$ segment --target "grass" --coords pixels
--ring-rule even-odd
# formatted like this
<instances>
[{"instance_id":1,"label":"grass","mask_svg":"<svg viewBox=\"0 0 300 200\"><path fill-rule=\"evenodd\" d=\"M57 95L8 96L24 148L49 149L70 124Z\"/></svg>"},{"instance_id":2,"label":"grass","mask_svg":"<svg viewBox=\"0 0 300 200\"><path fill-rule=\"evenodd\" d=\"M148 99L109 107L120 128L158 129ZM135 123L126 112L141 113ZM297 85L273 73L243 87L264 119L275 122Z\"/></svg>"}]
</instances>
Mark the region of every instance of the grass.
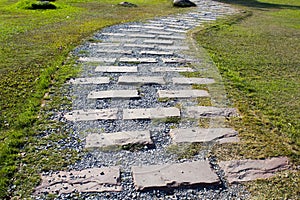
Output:
<instances>
[{"instance_id":1,"label":"grass","mask_svg":"<svg viewBox=\"0 0 300 200\"><path fill-rule=\"evenodd\" d=\"M55 142L65 139L68 133L59 128L61 124L53 122L54 129L47 118L51 109L58 109L62 106L67 106L71 101L59 95L53 95L65 80L77 74L79 69L74 67L72 58L68 58L70 51L84 40L88 40L94 32L104 27L119 23L143 20L151 17L181 12L185 9L173 8L171 3L167 0L133 0L132 2L139 6L135 8L126 8L115 5L120 2L116 0L61 0L53 3L57 9L29 9L28 5L37 1L27 0L0 0L0 105L1 112L0 123L0 199L20 198L24 198L32 192L32 188L38 184L39 180L38 173L52 169L61 169L76 159L76 152L66 150L63 156L55 147ZM53 136L42 136L47 129L53 132ZM43 108L46 112L40 112L40 105L46 101L48 103ZM45 93L51 94L43 100ZM47 151L42 149L48 147Z\"/></svg>"},{"instance_id":2,"label":"grass","mask_svg":"<svg viewBox=\"0 0 300 200\"><path fill-rule=\"evenodd\" d=\"M231 120L231 124L239 133L242 143L235 144L218 145L213 149L219 160L240 159L260 159L278 156L289 156L293 169L300 164L299 154L300 140L300 92L300 59L299 55L300 49L300 2L293 0L268 0L260 1L250 0L246 1L236 0L222 0L246 11L236 15L209 25L199 31L195 37L199 44L207 50L221 73L229 98L239 110L242 117ZM252 199L298 199L300 192L300 174L298 169L294 171L285 172L271 179L251 182L247 186L253 195Z\"/></svg>"}]
</instances>

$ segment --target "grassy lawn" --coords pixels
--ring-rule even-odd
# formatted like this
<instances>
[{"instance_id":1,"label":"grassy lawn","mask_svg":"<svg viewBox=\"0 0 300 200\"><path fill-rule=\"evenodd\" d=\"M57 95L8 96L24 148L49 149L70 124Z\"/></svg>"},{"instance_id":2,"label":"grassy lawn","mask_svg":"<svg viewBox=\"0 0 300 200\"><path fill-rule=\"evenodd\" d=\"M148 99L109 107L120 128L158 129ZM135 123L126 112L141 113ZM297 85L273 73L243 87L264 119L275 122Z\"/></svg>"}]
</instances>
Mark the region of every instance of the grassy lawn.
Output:
<instances>
[{"instance_id":1,"label":"grassy lawn","mask_svg":"<svg viewBox=\"0 0 300 200\"><path fill-rule=\"evenodd\" d=\"M43 121L48 117L38 116L43 97L54 88L59 88L59 84L63 83L68 78L78 73L78 69L73 67L71 58L67 59L69 53L74 47L90 37L97 30L110 25L131 21L137 21L157 16L181 12L183 9L173 8L171 2L167 0L131 0L139 6L135 8L128 8L117 6L118 0L58 0L54 3L57 9L50 10L39 10L27 9L34 0L0 0L0 130L0 199L16 197L23 198L32 192L32 188L38 184L39 180L38 173L52 169L60 169L76 159L76 152L72 151L59 152L52 143L65 138L67 134L59 128L60 124L56 122ZM52 108L63 103L68 104L68 99L52 99ZM55 136L51 135L47 138L37 137L46 129L55 132ZM37 146L47 146L48 150L38 150Z\"/></svg>"},{"instance_id":2,"label":"grassy lawn","mask_svg":"<svg viewBox=\"0 0 300 200\"><path fill-rule=\"evenodd\" d=\"M300 146L300 21L300 1L296 0L221 0L225 2L237 6L245 12L207 26L198 32L196 38L199 44L207 50L220 71L227 90L228 96L239 110L242 117L231 121L232 126L240 133L241 143L234 145L221 145L213 149L219 160L225 160L246 158L259 159L277 156L288 156L291 160L294 171L281 173L276 177L266 181L257 181L246 184L253 195L253 199L298 199L300 194L299 152Z\"/></svg>"}]
</instances>

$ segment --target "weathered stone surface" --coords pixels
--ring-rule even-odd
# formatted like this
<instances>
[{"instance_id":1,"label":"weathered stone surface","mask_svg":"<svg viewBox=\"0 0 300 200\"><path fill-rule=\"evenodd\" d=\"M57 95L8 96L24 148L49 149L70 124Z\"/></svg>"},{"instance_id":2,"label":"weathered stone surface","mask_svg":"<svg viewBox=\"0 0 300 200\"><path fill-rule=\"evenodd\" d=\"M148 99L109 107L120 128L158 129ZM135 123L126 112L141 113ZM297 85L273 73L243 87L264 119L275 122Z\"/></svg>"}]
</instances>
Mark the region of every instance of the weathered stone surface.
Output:
<instances>
[{"instance_id":1,"label":"weathered stone surface","mask_svg":"<svg viewBox=\"0 0 300 200\"><path fill-rule=\"evenodd\" d=\"M165 50L188 50L189 48L190 47L184 46L163 46L157 45L157 48Z\"/></svg>"},{"instance_id":2,"label":"weathered stone surface","mask_svg":"<svg viewBox=\"0 0 300 200\"><path fill-rule=\"evenodd\" d=\"M188 0L173 0L173 5L177 7L193 7L197 6L196 4Z\"/></svg>"},{"instance_id":3,"label":"weathered stone surface","mask_svg":"<svg viewBox=\"0 0 300 200\"><path fill-rule=\"evenodd\" d=\"M133 58L127 57L123 57L119 59L119 62L130 63L155 63L157 62L156 58Z\"/></svg>"},{"instance_id":4,"label":"weathered stone surface","mask_svg":"<svg viewBox=\"0 0 300 200\"><path fill-rule=\"evenodd\" d=\"M164 35L169 35L174 34L172 32L160 31L150 30L146 32L150 34Z\"/></svg>"},{"instance_id":5,"label":"weathered stone surface","mask_svg":"<svg viewBox=\"0 0 300 200\"><path fill-rule=\"evenodd\" d=\"M95 72L102 72L119 73L133 73L138 72L137 66L129 66L131 67L123 66L98 66L95 68Z\"/></svg>"},{"instance_id":6,"label":"weathered stone surface","mask_svg":"<svg viewBox=\"0 0 300 200\"><path fill-rule=\"evenodd\" d=\"M189 67L153 67L152 69L151 67L151 72L194 72L195 70Z\"/></svg>"},{"instance_id":7,"label":"weathered stone surface","mask_svg":"<svg viewBox=\"0 0 300 200\"><path fill-rule=\"evenodd\" d=\"M194 161L196 162L191 162L176 164L155 165L145 166L133 166L132 171L134 183L137 190L141 190L155 188L171 187L188 186L202 184L219 184L219 178L212 170L209 163L206 161Z\"/></svg>"},{"instance_id":8,"label":"weathered stone surface","mask_svg":"<svg viewBox=\"0 0 300 200\"><path fill-rule=\"evenodd\" d=\"M159 34L158 39L162 39L177 40L183 40L186 38L183 36L179 36L165 35L160 35Z\"/></svg>"},{"instance_id":9,"label":"weathered stone surface","mask_svg":"<svg viewBox=\"0 0 300 200\"><path fill-rule=\"evenodd\" d=\"M207 129L203 128L190 128L186 129L173 129L170 131L170 135L172 139L173 143L192 143L209 142L213 140L218 140L218 139L235 137L238 133L234 130L230 128L211 128Z\"/></svg>"},{"instance_id":10,"label":"weathered stone surface","mask_svg":"<svg viewBox=\"0 0 300 200\"><path fill-rule=\"evenodd\" d=\"M118 43L91 43L88 45L93 46L94 46L106 48L114 47L118 47L121 45Z\"/></svg>"},{"instance_id":11,"label":"weathered stone surface","mask_svg":"<svg viewBox=\"0 0 300 200\"><path fill-rule=\"evenodd\" d=\"M107 36L112 36L119 37L123 37L127 35L120 33L109 33L111 32L105 33L106 32L102 33L102 35Z\"/></svg>"},{"instance_id":12,"label":"weathered stone surface","mask_svg":"<svg viewBox=\"0 0 300 200\"><path fill-rule=\"evenodd\" d=\"M124 120L133 119L161 119L169 117L180 117L180 111L178 108L172 107L166 108L162 107L158 107L160 108L154 108L136 109L124 109L123 112L123 118Z\"/></svg>"},{"instance_id":13,"label":"weathered stone surface","mask_svg":"<svg viewBox=\"0 0 300 200\"><path fill-rule=\"evenodd\" d=\"M79 78L71 79L66 83L71 84L106 84L110 82L109 77L92 77L88 78Z\"/></svg>"},{"instance_id":14,"label":"weathered stone surface","mask_svg":"<svg viewBox=\"0 0 300 200\"><path fill-rule=\"evenodd\" d=\"M204 97L208 97L210 96L207 91L203 90L158 90L158 97L161 98L189 98Z\"/></svg>"},{"instance_id":15,"label":"weathered stone surface","mask_svg":"<svg viewBox=\"0 0 300 200\"><path fill-rule=\"evenodd\" d=\"M190 60L184 59L182 58L172 57L170 58L161 58L161 60L165 63L186 63L192 61Z\"/></svg>"},{"instance_id":16,"label":"weathered stone surface","mask_svg":"<svg viewBox=\"0 0 300 200\"><path fill-rule=\"evenodd\" d=\"M108 90L104 91L94 91L88 94L88 98L92 99L96 99L113 98L118 98L118 99L122 98L126 99L127 98L137 98L139 97L138 92L137 90Z\"/></svg>"},{"instance_id":17,"label":"weathered stone surface","mask_svg":"<svg viewBox=\"0 0 300 200\"><path fill-rule=\"evenodd\" d=\"M168 27L171 28L182 29L186 30L190 28L188 27L183 25L169 24Z\"/></svg>"},{"instance_id":18,"label":"weathered stone surface","mask_svg":"<svg viewBox=\"0 0 300 200\"><path fill-rule=\"evenodd\" d=\"M231 117L238 116L237 111L235 108L221 108L209 106L194 106L190 107L186 107L186 117L191 118L203 118L220 117Z\"/></svg>"},{"instance_id":19,"label":"weathered stone surface","mask_svg":"<svg viewBox=\"0 0 300 200\"><path fill-rule=\"evenodd\" d=\"M100 53L106 53L121 54L132 54L132 51L131 50L127 50L113 49L98 49L97 52Z\"/></svg>"},{"instance_id":20,"label":"weathered stone surface","mask_svg":"<svg viewBox=\"0 0 300 200\"><path fill-rule=\"evenodd\" d=\"M128 37L139 38L155 38L156 36L157 35L149 34L127 34Z\"/></svg>"},{"instance_id":21,"label":"weathered stone surface","mask_svg":"<svg viewBox=\"0 0 300 200\"><path fill-rule=\"evenodd\" d=\"M156 30L164 30L164 27L155 26L145 25L147 26L143 26L143 28L147 29Z\"/></svg>"},{"instance_id":22,"label":"weathered stone surface","mask_svg":"<svg viewBox=\"0 0 300 200\"><path fill-rule=\"evenodd\" d=\"M112 119L110 120L117 119L117 115L118 109L88 109L86 110L75 110L65 114L64 116L67 120L72 121L82 121L99 120L107 120Z\"/></svg>"},{"instance_id":23,"label":"weathered stone surface","mask_svg":"<svg viewBox=\"0 0 300 200\"><path fill-rule=\"evenodd\" d=\"M174 53L175 52L167 51L141 51L140 54L153 55L173 55Z\"/></svg>"},{"instance_id":24,"label":"weathered stone surface","mask_svg":"<svg viewBox=\"0 0 300 200\"><path fill-rule=\"evenodd\" d=\"M170 28L166 28L165 31L179 33L186 33L187 31L188 30L174 29Z\"/></svg>"},{"instance_id":25,"label":"weathered stone surface","mask_svg":"<svg viewBox=\"0 0 300 200\"><path fill-rule=\"evenodd\" d=\"M42 181L41 185L35 188L35 193L38 194L46 193L55 194L60 194L78 192L99 192L110 191L112 192L121 191L122 189L119 182L120 176L120 171L119 167L105 167L101 168L95 168L85 169L81 171L71 171L67 172L63 171L57 172L47 176L41 175Z\"/></svg>"},{"instance_id":26,"label":"weathered stone surface","mask_svg":"<svg viewBox=\"0 0 300 200\"><path fill-rule=\"evenodd\" d=\"M239 160L225 161L221 161L219 164L222 170L224 170L225 174L226 177L229 183L241 182L254 180L259 179L265 179L274 176L276 172L288 169L289 167L289 161L287 157L277 157L279 158L274 158L263 160Z\"/></svg>"},{"instance_id":27,"label":"weathered stone surface","mask_svg":"<svg viewBox=\"0 0 300 200\"><path fill-rule=\"evenodd\" d=\"M155 47L155 45L145 44L135 44L127 43L129 44L124 44L124 47L137 48L143 48L154 49Z\"/></svg>"},{"instance_id":28,"label":"weathered stone surface","mask_svg":"<svg viewBox=\"0 0 300 200\"><path fill-rule=\"evenodd\" d=\"M231 137L227 137L218 139L217 141L219 144L232 143L236 143L240 142L240 141L239 137L235 136Z\"/></svg>"},{"instance_id":29,"label":"weathered stone surface","mask_svg":"<svg viewBox=\"0 0 300 200\"><path fill-rule=\"evenodd\" d=\"M171 79L174 84L182 85L199 84L211 84L215 82L214 79L208 78L187 78L175 77Z\"/></svg>"},{"instance_id":30,"label":"weathered stone surface","mask_svg":"<svg viewBox=\"0 0 300 200\"><path fill-rule=\"evenodd\" d=\"M81 57L77 60L84 62L99 62L110 63L114 63L116 60L116 58L99 57L98 57Z\"/></svg>"},{"instance_id":31,"label":"weathered stone surface","mask_svg":"<svg viewBox=\"0 0 300 200\"><path fill-rule=\"evenodd\" d=\"M100 148L112 146L122 146L130 144L135 144L144 145L151 144L153 143L150 137L150 132L148 131L132 131L130 132L121 132L109 133L93 134L89 134L86 138L86 143L85 148Z\"/></svg>"},{"instance_id":32,"label":"weathered stone surface","mask_svg":"<svg viewBox=\"0 0 300 200\"><path fill-rule=\"evenodd\" d=\"M141 30L137 28L127 28L129 29L123 28L118 29L121 31L130 32L140 32Z\"/></svg>"},{"instance_id":33,"label":"weathered stone surface","mask_svg":"<svg viewBox=\"0 0 300 200\"><path fill-rule=\"evenodd\" d=\"M165 84L165 81L163 77L159 76L126 76L120 76L118 80L118 83L121 84L161 84L159 85Z\"/></svg>"},{"instance_id":34,"label":"weathered stone surface","mask_svg":"<svg viewBox=\"0 0 300 200\"><path fill-rule=\"evenodd\" d=\"M144 40L144 43L156 44L171 45L175 42L171 40L164 40L154 39L150 39L148 40Z\"/></svg>"}]
</instances>

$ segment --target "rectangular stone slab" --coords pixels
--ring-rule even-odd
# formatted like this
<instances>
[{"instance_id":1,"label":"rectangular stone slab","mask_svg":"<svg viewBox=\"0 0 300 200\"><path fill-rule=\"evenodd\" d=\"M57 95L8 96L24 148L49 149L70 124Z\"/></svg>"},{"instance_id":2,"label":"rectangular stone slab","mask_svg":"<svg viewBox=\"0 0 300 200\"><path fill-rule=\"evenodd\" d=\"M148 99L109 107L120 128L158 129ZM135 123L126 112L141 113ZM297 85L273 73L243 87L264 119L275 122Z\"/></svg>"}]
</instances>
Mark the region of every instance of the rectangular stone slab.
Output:
<instances>
[{"instance_id":1,"label":"rectangular stone slab","mask_svg":"<svg viewBox=\"0 0 300 200\"><path fill-rule=\"evenodd\" d=\"M123 57L119 59L119 62L130 63L155 63L157 62L156 58L135 58Z\"/></svg>"},{"instance_id":2,"label":"rectangular stone slab","mask_svg":"<svg viewBox=\"0 0 300 200\"><path fill-rule=\"evenodd\" d=\"M169 117L180 117L180 110L177 108L173 107L165 108L161 107L159 108L152 108L134 109L124 109L123 112L123 118L124 120L135 119L161 119Z\"/></svg>"},{"instance_id":3,"label":"rectangular stone slab","mask_svg":"<svg viewBox=\"0 0 300 200\"><path fill-rule=\"evenodd\" d=\"M71 84L108 84L110 82L109 77L92 77L88 78L79 78L71 79L66 83Z\"/></svg>"},{"instance_id":4,"label":"rectangular stone slab","mask_svg":"<svg viewBox=\"0 0 300 200\"><path fill-rule=\"evenodd\" d=\"M148 131L133 131L123 132L107 133L93 134L89 134L86 138L86 143L85 148L101 148L111 146L121 146L131 144L138 144L142 145L151 144L153 143L150 137L150 131L146 130Z\"/></svg>"},{"instance_id":5,"label":"rectangular stone slab","mask_svg":"<svg viewBox=\"0 0 300 200\"><path fill-rule=\"evenodd\" d=\"M171 51L141 51L140 54L151 55L163 55L161 56L166 55L172 55L175 53Z\"/></svg>"},{"instance_id":6,"label":"rectangular stone slab","mask_svg":"<svg viewBox=\"0 0 300 200\"><path fill-rule=\"evenodd\" d=\"M210 84L215 83L214 79L208 78L187 78L175 77L171 79L174 84L182 85L199 84Z\"/></svg>"},{"instance_id":7,"label":"rectangular stone slab","mask_svg":"<svg viewBox=\"0 0 300 200\"><path fill-rule=\"evenodd\" d=\"M162 39L177 40L183 40L186 38L183 36L179 36L165 35L160 35L159 34L158 39Z\"/></svg>"},{"instance_id":8,"label":"rectangular stone slab","mask_svg":"<svg viewBox=\"0 0 300 200\"><path fill-rule=\"evenodd\" d=\"M167 28L166 30L165 28L165 31L179 33L185 33L188 31L184 30L176 29L171 28Z\"/></svg>"},{"instance_id":9,"label":"rectangular stone slab","mask_svg":"<svg viewBox=\"0 0 300 200\"><path fill-rule=\"evenodd\" d=\"M81 57L77 60L84 62L99 62L110 63L114 63L116 60L116 58L99 57L98 57Z\"/></svg>"},{"instance_id":10,"label":"rectangular stone slab","mask_svg":"<svg viewBox=\"0 0 300 200\"><path fill-rule=\"evenodd\" d=\"M98 49L97 52L100 53L105 53L120 54L132 54L132 51L131 50L127 50L113 49Z\"/></svg>"},{"instance_id":11,"label":"rectangular stone slab","mask_svg":"<svg viewBox=\"0 0 300 200\"><path fill-rule=\"evenodd\" d=\"M102 33L102 35L109 36L123 37L127 35L120 33Z\"/></svg>"},{"instance_id":12,"label":"rectangular stone slab","mask_svg":"<svg viewBox=\"0 0 300 200\"><path fill-rule=\"evenodd\" d=\"M65 114L64 116L67 120L72 121L81 121L100 120L112 120L117 119L117 115L118 109L89 109L85 110L75 110Z\"/></svg>"},{"instance_id":13,"label":"rectangular stone slab","mask_svg":"<svg viewBox=\"0 0 300 200\"><path fill-rule=\"evenodd\" d=\"M91 43L88 45L92 46L103 47L107 48L114 47L119 47L120 45L120 43Z\"/></svg>"},{"instance_id":14,"label":"rectangular stone slab","mask_svg":"<svg viewBox=\"0 0 300 200\"><path fill-rule=\"evenodd\" d=\"M186 117L191 118L202 118L219 117L231 117L238 116L237 111L235 108L223 108L208 106L194 106L185 108L186 114L185 118Z\"/></svg>"},{"instance_id":15,"label":"rectangular stone slab","mask_svg":"<svg viewBox=\"0 0 300 200\"><path fill-rule=\"evenodd\" d=\"M154 49L155 47L155 45L147 44L132 44L128 43L130 44L124 44L124 47L137 48L145 48Z\"/></svg>"},{"instance_id":16,"label":"rectangular stone slab","mask_svg":"<svg viewBox=\"0 0 300 200\"><path fill-rule=\"evenodd\" d=\"M132 66L128 67L124 66L98 66L95 68L95 72L103 72L120 73L133 73L138 72L137 66Z\"/></svg>"},{"instance_id":17,"label":"rectangular stone slab","mask_svg":"<svg viewBox=\"0 0 300 200\"><path fill-rule=\"evenodd\" d=\"M174 34L172 32L160 31L151 30L147 31L147 33L161 35L169 35Z\"/></svg>"},{"instance_id":18,"label":"rectangular stone slab","mask_svg":"<svg viewBox=\"0 0 300 200\"><path fill-rule=\"evenodd\" d=\"M149 34L127 34L128 37L139 38L155 38L156 36L157 35Z\"/></svg>"},{"instance_id":19,"label":"rectangular stone slab","mask_svg":"<svg viewBox=\"0 0 300 200\"><path fill-rule=\"evenodd\" d=\"M276 172L288 169L289 167L289 161L287 157L274 157L274 158L262 160L240 160L222 161L218 164L225 173L225 176L229 183L241 182L250 181L258 179L265 179L274 176Z\"/></svg>"},{"instance_id":20,"label":"rectangular stone slab","mask_svg":"<svg viewBox=\"0 0 300 200\"><path fill-rule=\"evenodd\" d=\"M188 128L186 129L172 129L169 133L172 139L173 143L193 143L208 142L222 138L234 137L238 134L234 129L230 128L211 128L207 129L203 128Z\"/></svg>"},{"instance_id":21,"label":"rectangular stone slab","mask_svg":"<svg viewBox=\"0 0 300 200\"><path fill-rule=\"evenodd\" d=\"M150 26L143 26L142 28L154 30L164 30L164 27Z\"/></svg>"},{"instance_id":22,"label":"rectangular stone slab","mask_svg":"<svg viewBox=\"0 0 300 200\"><path fill-rule=\"evenodd\" d=\"M87 98L92 99L97 99L114 98L118 98L118 99L122 98L126 99L127 98L137 98L139 97L138 92L137 90L109 90L105 91L93 91L89 93Z\"/></svg>"},{"instance_id":23,"label":"rectangular stone slab","mask_svg":"<svg viewBox=\"0 0 300 200\"><path fill-rule=\"evenodd\" d=\"M171 45L175 42L171 40L165 40L151 39L152 40L148 39L150 40L144 40L144 43L156 44Z\"/></svg>"},{"instance_id":24,"label":"rectangular stone slab","mask_svg":"<svg viewBox=\"0 0 300 200\"><path fill-rule=\"evenodd\" d=\"M193 61L191 60L184 59L182 58L172 57L170 58L161 58L161 60L165 63L185 63Z\"/></svg>"},{"instance_id":25,"label":"rectangular stone slab","mask_svg":"<svg viewBox=\"0 0 300 200\"><path fill-rule=\"evenodd\" d=\"M158 90L158 97L161 98L189 98L204 97L208 97L210 96L208 92L204 90Z\"/></svg>"},{"instance_id":26,"label":"rectangular stone slab","mask_svg":"<svg viewBox=\"0 0 300 200\"><path fill-rule=\"evenodd\" d=\"M189 50L189 47L185 46L168 46L158 45L157 48L165 50Z\"/></svg>"},{"instance_id":27,"label":"rectangular stone slab","mask_svg":"<svg viewBox=\"0 0 300 200\"><path fill-rule=\"evenodd\" d=\"M212 171L210 164L206 161L197 161L193 162L190 162L175 164L154 165L146 166L133 166L132 169L134 184L137 190L142 190L154 188L163 188L185 186L189 186L201 184L210 185L219 183L219 179L215 172Z\"/></svg>"},{"instance_id":28,"label":"rectangular stone slab","mask_svg":"<svg viewBox=\"0 0 300 200\"><path fill-rule=\"evenodd\" d=\"M61 194L79 192L102 192L109 191L111 192L122 191L122 187L121 187L119 182L120 178L120 167L104 167L102 168L95 168L85 169L81 171L75 171L75 170L67 172L65 171L61 171L52 173L52 175L42 175L41 177L42 181L41 185L35 188L35 194L49 193L52 194Z\"/></svg>"},{"instance_id":29,"label":"rectangular stone slab","mask_svg":"<svg viewBox=\"0 0 300 200\"><path fill-rule=\"evenodd\" d=\"M165 84L164 78L160 76L120 76L118 80L118 83L121 84L161 84L159 85Z\"/></svg>"},{"instance_id":30,"label":"rectangular stone slab","mask_svg":"<svg viewBox=\"0 0 300 200\"><path fill-rule=\"evenodd\" d=\"M191 68L187 67L152 67L151 70L151 72L194 72L195 70Z\"/></svg>"}]
</instances>

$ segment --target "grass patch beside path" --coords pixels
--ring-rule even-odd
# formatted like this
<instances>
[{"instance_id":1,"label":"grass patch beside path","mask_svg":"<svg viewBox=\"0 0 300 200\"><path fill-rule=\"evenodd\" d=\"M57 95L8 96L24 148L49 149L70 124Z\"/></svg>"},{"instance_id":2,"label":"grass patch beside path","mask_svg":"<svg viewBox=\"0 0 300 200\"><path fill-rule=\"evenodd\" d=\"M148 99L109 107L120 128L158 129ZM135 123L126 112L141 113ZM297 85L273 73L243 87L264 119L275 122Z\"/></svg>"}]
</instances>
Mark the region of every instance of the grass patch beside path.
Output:
<instances>
[{"instance_id":1,"label":"grass patch beside path","mask_svg":"<svg viewBox=\"0 0 300 200\"><path fill-rule=\"evenodd\" d=\"M58 153L54 145L47 145L50 140L36 139L45 129L51 129L56 135L51 139L57 141L68 135L58 128L47 127L49 122L44 121L45 117L37 117L44 94L48 92L51 86L57 87L67 79L76 74L77 70L72 67L72 63L66 63L67 54L77 45L101 28L118 23L143 20L152 17L181 12L186 9L173 8L171 2L167 0L131 0L139 7L129 8L117 6L120 1L114 0L62 0L54 2L57 9L39 10L25 9L32 0L0 0L0 7L0 134L0 199L16 197L23 198L30 193L39 180L36 173L49 170L51 165L55 169L61 168L67 165L68 159L62 160L63 156L71 155L75 156L76 152L68 152L64 155ZM48 151L36 149L40 145L47 146ZM57 106L62 102L58 100L56 104L51 106Z\"/></svg>"},{"instance_id":2,"label":"grass patch beside path","mask_svg":"<svg viewBox=\"0 0 300 200\"><path fill-rule=\"evenodd\" d=\"M235 0L221 0L224 2L239 6L239 8L246 10L244 13L219 21L204 28L195 36L199 44L207 50L218 68L223 78L228 95L240 112L242 117L231 121L232 126L238 131L242 141L235 145L220 145L215 148L215 153L219 159L243 159L248 158L259 159L277 156L288 156L297 170L279 175L272 179L261 181L255 181L247 185L253 193L253 199L298 199L300 194L299 152L300 144L300 70L300 2L295 0L265 0L261 1L249 0L245 1Z\"/></svg>"}]
</instances>

